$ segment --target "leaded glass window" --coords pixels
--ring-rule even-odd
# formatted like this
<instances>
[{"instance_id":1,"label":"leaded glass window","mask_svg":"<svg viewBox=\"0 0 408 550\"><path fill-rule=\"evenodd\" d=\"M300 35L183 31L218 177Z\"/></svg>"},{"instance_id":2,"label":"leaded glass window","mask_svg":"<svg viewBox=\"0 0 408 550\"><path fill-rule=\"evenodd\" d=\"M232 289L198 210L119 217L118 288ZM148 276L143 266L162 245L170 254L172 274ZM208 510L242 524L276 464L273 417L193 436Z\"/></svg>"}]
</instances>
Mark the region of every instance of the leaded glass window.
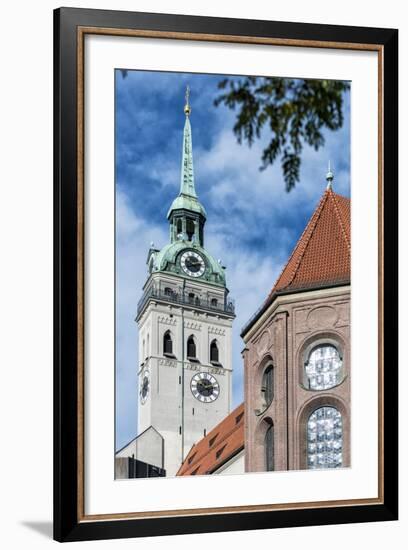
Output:
<instances>
[{"instance_id":1,"label":"leaded glass window","mask_svg":"<svg viewBox=\"0 0 408 550\"><path fill-rule=\"evenodd\" d=\"M317 409L310 415L307 425L307 467L310 469L336 468L342 466L343 458L343 430L341 413L334 407L325 406Z\"/></svg>"},{"instance_id":2,"label":"leaded glass window","mask_svg":"<svg viewBox=\"0 0 408 550\"><path fill-rule=\"evenodd\" d=\"M265 467L266 471L274 471L274 427L272 422L268 427L265 436Z\"/></svg>"},{"instance_id":3,"label":"leaded glass window","mask_svg":"<svg viewBox=\"0 0 408 550\"><path fill-rule=\"evenodd\" d=\"M265 408L270 405L273 399L274 393L274 377L273 366L269 365L265 370L263 375L262 382L262 386L261 390L263 394L263 399L264 403L263 404Z\"/></svg>"},{"instance_id":4,"label":"leaded glass window","mask_svg":"<svg viewBox=\"0 0 408 550\"><path fill-rule=\"evenodd\" d=\"M322 390L334 387L342 381L343 373L343 367L341 358L338 350L334 345L328 344L324 344L313 348L304 367L305 371L305 381L307 389L318 390Z\"/></svg>"}]
</instances>

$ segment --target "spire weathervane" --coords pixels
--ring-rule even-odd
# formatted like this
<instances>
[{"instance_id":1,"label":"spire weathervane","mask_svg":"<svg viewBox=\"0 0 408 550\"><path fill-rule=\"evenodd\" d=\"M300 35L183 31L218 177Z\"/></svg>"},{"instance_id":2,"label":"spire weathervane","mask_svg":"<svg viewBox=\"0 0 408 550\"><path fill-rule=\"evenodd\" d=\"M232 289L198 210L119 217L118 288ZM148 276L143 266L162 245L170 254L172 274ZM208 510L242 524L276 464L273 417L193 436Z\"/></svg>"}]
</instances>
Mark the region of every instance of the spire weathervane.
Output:
<instances>
[{"instance_id":1,"label":"spire weathervane","mask_svg":"<svg viewBox=\"0 0 408 550\"><path fill-rule=\"evenodd\" d=\"M331 163L329 159L328 167L328 171L326 175L327 186L326 189L328 190L332 189L332 184L334 177L334 175L331 169Z\"/></svg>"},{"instance_id":2,"label":"spire weathervane","mask_svg":"<svg viewBox=\"0 0 408 550\"><path fill-rule=\"evenodd\" d=\"M189 85L187 85L185 95L185 100L186 102L184 107L184 111L187 117L188 116L189 116L191 112L191 108L189 103L190 89Z\"/></svg>"}]
</instances>

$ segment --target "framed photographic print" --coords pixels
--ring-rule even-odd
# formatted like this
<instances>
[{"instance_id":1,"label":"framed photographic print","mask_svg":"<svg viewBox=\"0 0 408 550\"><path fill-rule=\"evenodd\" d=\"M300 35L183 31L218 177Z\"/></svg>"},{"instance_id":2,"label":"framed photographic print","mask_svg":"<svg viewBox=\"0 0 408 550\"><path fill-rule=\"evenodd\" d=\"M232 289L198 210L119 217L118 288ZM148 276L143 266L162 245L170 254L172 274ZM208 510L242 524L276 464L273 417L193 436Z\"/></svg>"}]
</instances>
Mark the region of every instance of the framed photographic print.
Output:
<instances>
[{"instance_id":1,"label":"framed photographic print","mask_svg":"<svg viewBox=\"0 0 408 550\"><path fill-rule=\"evenodd\" d=\"M55 192L55 284L54 537L64 541L389 520L397 519L397 30L62 8L55 11Z\"/></svg>"}]
</instances>

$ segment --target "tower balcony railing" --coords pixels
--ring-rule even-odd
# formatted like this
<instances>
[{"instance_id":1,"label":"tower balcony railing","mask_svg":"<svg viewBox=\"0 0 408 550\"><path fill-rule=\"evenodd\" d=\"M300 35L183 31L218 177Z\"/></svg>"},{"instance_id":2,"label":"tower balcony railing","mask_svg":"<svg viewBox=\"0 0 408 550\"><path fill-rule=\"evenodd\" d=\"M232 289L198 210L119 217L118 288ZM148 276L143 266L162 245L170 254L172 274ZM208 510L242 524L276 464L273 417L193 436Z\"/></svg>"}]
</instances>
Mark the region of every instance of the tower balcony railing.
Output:
<instances>
[{"instance_id":1,"label":"tower balcony railing","mask_svg":"<svg viewBox=\"0 0 408 550\"><path fill-rule=\"evenodd\" d=\"M171 303L190 306L190 307L199 308L235 315L235 304L234 300L230 299L222 301L200 297L196 295L192 296L189 292L171 292L161 289L151 287L147 289L138 303L137 310L138 316L150 299L155 299Z\"/></svg>"}]
</instances>

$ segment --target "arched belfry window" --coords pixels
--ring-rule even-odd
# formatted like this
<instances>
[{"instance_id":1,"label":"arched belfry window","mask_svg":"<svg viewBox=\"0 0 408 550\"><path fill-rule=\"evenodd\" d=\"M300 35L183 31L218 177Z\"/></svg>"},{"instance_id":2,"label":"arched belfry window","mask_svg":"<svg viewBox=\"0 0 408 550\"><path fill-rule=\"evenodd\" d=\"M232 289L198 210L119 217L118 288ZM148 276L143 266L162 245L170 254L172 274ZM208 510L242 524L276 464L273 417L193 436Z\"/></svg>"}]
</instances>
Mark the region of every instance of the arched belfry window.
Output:
<instances>
[{"instance_id":1,"label":"arched belfry window","mask_svg":"<svg viewBox=\"0 0 408 550\"><path fill-rule=\"evenodd\" d=\"M326 406L315 409L309 417L307 424L307 467L310 469L320 469L341 467L343 462L343 427L341 414L335 407L329 406Z\"/></svg>"},{"instance_id":2,"label":"arched belfry window","mask_svg":"<svg viewBox=\"0 0 408 550\"><path fill-rule=\"evenodd\" d=\"M219 350L218 345L216 340L213 340L210 345L210 362L217 363L219 363Z\"/></svg>"},{"instance_id":3,"label":"arched belfry window","mask_svg":"<svg viewBox=\"0 0 408 550\"><path fill-rule=\"evenodd\" d=\"M187 236L189 241L191 241L195 231L195 227L194 220L190 218L187 218L186 223L186 230Z\"/></svg>"},{"instance_id":4,"label":"arched belfry window","mask_svg":"<svg viewBox=\"0 0 408 550\"><path fill-rule=\"evenodd\" d=\"M263 407L266 408L271 404L274 396L274 371L273 366L270 362L265 369L263 374L262 381L261 390L263 398Z\"/></svg>"},{"instance_id":5,"label":"arched belfry window","mask_svg":"<svg viewBox=\"0 0 408 550\"><path fill-rule=\"evenodd\" d=\"M177 221L177 235L178 239L181 239L182 237L183 230L182 225L182 221L183 220L179 219Z\"/></svg>"},{"instance_id":6,"label":"arched belfry window","mask_svg":"<svg viewBox=\"0 0 408 550\"><path fill-rule=\"evenodd\" d=\"M188 339L187 342L187 357L190 359L195 359L197 358L196 345L195 341L194 336L191 335Z\"/></svg>"},{"instance_id":7,"label":"arched belfry window","mask_svg":"<svg viewBox=\"0 0 408 550\"><path fill-rule=\"evenodd\" d=\"M173 344L170 331L166 331L163 337L163 354L166 355L173 355Z\"/></svg>"},{"instance_id":8,"label":"arched belfry window","mask_svg":"<svg viewBox=\"0 0 408 550\"><path fill-rule=\"evenodd\" d=\"M272 421L269 421L267 429L265 435L265 440L264 444L265 450L265 471L274 471L274 426Z\"/></svg>"},{"instance_id":9,"label":"arched belfry window","mask_svg":"<svg viewBox=\"0 0 408 550\"><path fill-rule=\"evenodd\" d=\"M343 376L343 363L342 358L337 347L332 344L324 343L326 344L320 344L312 348L304 365L304 384L306 388L313 390L323 390L331 388L341 383Z\"/></svg>"}]
</instances>

